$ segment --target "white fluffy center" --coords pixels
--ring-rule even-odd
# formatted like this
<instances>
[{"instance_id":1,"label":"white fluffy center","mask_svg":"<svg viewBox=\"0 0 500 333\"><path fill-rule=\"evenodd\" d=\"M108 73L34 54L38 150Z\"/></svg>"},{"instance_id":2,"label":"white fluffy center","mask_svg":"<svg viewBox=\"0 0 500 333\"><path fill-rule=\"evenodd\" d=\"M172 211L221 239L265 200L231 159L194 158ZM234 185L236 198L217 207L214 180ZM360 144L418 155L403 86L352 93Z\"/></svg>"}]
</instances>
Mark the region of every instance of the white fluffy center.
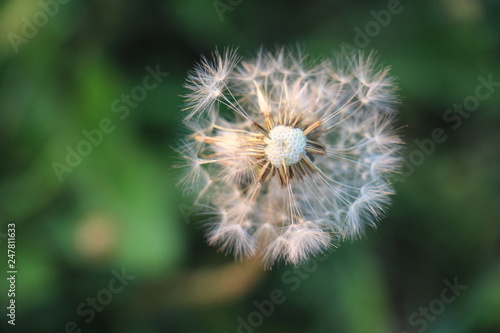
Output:
<instances>
[{"instance_id":1,"label":"white fluffy center","mask_svg":"<svg viewBox=\"0 0 500 333\"><path fill-rule=\"evenodd\" d=\"M264 140L267 145L265 150L268 160L276 167L282 166L283 162L287 165L296 164L301 158L301 154L305 154L306 139L301 129L288 126L283 126L279 125L272 129L269 133L269 138L265 138Z\"/></svg>"}]
</instances>

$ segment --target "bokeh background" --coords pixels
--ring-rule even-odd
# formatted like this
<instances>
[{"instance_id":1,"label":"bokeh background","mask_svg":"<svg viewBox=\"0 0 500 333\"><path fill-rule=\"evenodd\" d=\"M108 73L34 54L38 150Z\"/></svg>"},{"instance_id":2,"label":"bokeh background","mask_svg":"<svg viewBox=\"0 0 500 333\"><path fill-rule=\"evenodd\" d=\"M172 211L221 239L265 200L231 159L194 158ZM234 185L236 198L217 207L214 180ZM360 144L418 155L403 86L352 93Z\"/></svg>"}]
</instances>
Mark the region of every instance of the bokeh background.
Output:
<instances>
[{"instance_id":1,"label":"bokeh background","mask_svg":"<svg viewBox=\"0 0 500 333\"><path fill-rule=\"evenodd\" d=\"M2 332L109 332L132 333L177 332L367 332L500 332L500 83L492 84L488 95L465 117L453 111L454 104L472 103L481 77L500 82L500 2L492 0L337 1L189 0L153 1L81 0L9 0L0 3L0 277L0 326ZM406 143L405 168L396 181L397 192L387 216L376 230L369 230L363 240L349 243L297 270L284 264L265 272L254 261L236 262L206 245L199 218L190 214L190 198L183 198L175 185L175 142L184 135L180 123L184 78L199 56L225 46L236 46L244 57L253 55L260 46L293 45L300 44L314 58L355 47L378 51L381 62L392 67L400 87L400 123ZM16 327L7 324L6 242L7 223L16 222L17 259ZM55 162L66 165L67 153L86 139L83 132L99 128L103 119L112 127L81 161L58 177L54 169ZM148 68L165 72L143 100L126 107L121 98L143 84ZM434 129L442 129L447 137L443 142L429 144ZM465 285L454 294L447 291L447 283ZM389 8L395 12L376 21L376 13ZM128 277L121 282L114 277L124 272Z\"/></svg>"}]
</instances>

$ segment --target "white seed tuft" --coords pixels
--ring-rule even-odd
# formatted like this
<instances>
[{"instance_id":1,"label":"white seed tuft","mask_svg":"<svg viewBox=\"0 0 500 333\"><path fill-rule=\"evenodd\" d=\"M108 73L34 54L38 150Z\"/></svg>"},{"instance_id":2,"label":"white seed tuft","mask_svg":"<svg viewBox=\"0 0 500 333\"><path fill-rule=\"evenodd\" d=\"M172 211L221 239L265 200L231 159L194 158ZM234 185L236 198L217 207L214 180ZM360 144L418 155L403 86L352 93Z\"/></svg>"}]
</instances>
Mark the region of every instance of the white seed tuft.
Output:
<instances>
[{"instance_id":1,"label":"white seed tuft","mask_svg":"<svg viewBox=\"0 0 500 333\"><path fill-rule=\"evenodd\" d=\"M386 68L377 65L374 54L350 53L315 62L309 61L304 53L280 48L274 52L259 51L255 59L241 61L236 52L228 49L221 53L215 52L211 61L204 57L188 76L184 124L193 133L182 141L178 150L183 160L184 172L180 173L179 185L188 193L197 193L195 204L210 216L209 243L238 257L259 256L268 267L279 259L297 266L341 240L356 238L362 235L367 226L374 227L383 215L393 191L389 179L401 164L400 152L402 141L394 130L396 87Z\"/></svg>"}]
</instances>

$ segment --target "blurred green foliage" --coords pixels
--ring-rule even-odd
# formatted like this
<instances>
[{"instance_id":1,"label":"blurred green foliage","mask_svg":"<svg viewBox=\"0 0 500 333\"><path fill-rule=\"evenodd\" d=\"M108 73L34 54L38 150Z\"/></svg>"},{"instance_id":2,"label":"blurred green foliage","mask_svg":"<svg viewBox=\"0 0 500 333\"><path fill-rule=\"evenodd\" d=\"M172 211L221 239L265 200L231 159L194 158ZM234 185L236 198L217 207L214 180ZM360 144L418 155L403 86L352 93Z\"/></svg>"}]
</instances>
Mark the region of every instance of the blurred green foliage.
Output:
<instances>
[{"instance_id":1,"label":"blurred green foliage","mask_svg":"<svg viewBox=\"0 0 500 333\"><path fill-rule=\"evenodd\" d=\"M435 146L435 151L397 183L397 195L387 217L361 241L346 244L306 271L280 265L270 272L257 272L244 291L218 301L197 302L218 289L209 281L237 282L241 275L219 274L211 281L203 273L233 262L206 245L198 218L189 214L189 198L181 198L172 167L177 157L171 148L184 133L179 121L185 74L201 54L208 54L216 47L237 46L243 56L250 56L261 46L301 44L315 58L341 50L342 42L356 47L356 27L363 31L391 1L235 1L223 0L120 1L4 0L0 5L0 160L0 275L5 282L7 223L16 222L17 303L17 327L6 324L7 284L1 283L1 332L63 332L68 322L74 321L83 332L236 332L243 319L254 332L419 332L500 332L500 309L500 153L500 86L454 130L442 115L475 93L479 76L500 82L500 2L492 0L401 1L402 12L390 16L390 22L369 40L366 50L375 49L399 81L401 102L400 119L406 143L406 157L419 148L415 140L427 140L435 128L443 128L448 140ZM108 287L114 269L124 269L136 278L91 320L76 311L79 305ZM73 150L86 138L82 131L96 129L106 117L114 128L59 181L53 162L66 163L68 145ZM149 65L170 74L123 118L112 106L143 83ZM468 288L423 326L419 310L440 297L446 281L457 279ZM273 306L273 312L254 328L247 320L274 289L282 290L286 301ZM44 5L52 14L41 18ZM39 24L30 31L26 21Z\"/></svg>"}]
</instances>

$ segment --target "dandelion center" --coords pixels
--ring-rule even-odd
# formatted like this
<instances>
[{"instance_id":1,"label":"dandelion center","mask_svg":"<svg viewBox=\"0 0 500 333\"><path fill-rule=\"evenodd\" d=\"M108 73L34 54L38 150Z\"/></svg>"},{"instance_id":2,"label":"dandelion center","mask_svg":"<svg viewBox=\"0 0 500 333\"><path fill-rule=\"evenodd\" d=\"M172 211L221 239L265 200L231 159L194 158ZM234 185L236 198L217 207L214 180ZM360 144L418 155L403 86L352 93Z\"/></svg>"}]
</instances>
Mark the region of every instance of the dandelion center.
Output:
<instances>
[{"instance_id":1,"label":"dandelion center","mask_svg":"<svg viewBox=\"0 0 500 333\"><path fill-rule=\"evenodd\" d=\"M267 157L271 164L277 167L281 166L284 162L288 166L296 163L300 161L301 155L305 153L305 148L307 144L306 138L300 128L295 128L288 126L281 126L281 125L273 128L269 133L269 138L265 138L264 142L267 144L265 151Z\"/></svg>"}]
</instances>

